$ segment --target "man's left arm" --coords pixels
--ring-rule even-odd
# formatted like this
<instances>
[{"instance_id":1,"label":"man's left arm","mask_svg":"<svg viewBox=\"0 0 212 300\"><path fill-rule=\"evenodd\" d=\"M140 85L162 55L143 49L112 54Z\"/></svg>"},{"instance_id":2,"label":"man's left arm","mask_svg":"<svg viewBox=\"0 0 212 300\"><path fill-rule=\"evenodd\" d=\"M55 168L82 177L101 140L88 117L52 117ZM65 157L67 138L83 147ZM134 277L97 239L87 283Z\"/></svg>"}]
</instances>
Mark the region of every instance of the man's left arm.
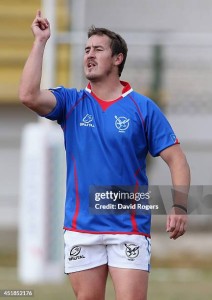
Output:
<instances>
[{"instance_id":1,"label":"man's left arm","mask_svg":"<svg viewBox=\"0 0 212 300\"><path fill-rule=\"evenodd\" d=\"M186 232L187 222L187 200L189 191L190 183L190 169L185 156L179 144L168 147L160 153L161 158L166 162L170 170L173 188L173 201L174 201L172 209L170 213L167 217L166 231L170 233L170 239L176 239L181 236Z\"/></svg>"}]
</instances>

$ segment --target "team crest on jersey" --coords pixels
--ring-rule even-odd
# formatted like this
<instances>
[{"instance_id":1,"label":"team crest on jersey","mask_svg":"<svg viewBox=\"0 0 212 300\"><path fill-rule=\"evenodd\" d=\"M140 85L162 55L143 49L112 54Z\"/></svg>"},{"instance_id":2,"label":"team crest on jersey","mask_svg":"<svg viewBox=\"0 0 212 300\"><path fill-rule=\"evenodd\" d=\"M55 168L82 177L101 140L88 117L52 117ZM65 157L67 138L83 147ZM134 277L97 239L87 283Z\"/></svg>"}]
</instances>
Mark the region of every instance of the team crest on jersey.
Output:
<instances>
[{"instance_id":1,"label":"team crest on jersey","mask_svg":"<svg viewBox=\"0 0 212 300\"><path fill-rule=\"evenodd\" d=\"M115 125L119 132L120 132L124 133L129 127L130 123L130 119L126 118L127 117L121 116L122 117L115 116Z\"/></svg>"},{"instance_id":2,"label":"team crest on jersey","mask_svg":"<svg viewBox=\"0 0 212 300\"><path fill-rule=\"evenodd\" d=\"M86 114L84 118L83 118L81 123L80 121L80 126L91 127L95 127L93 123L92 124L93 118L93 116L88 114Z\"/></svg>"}]
</instances>

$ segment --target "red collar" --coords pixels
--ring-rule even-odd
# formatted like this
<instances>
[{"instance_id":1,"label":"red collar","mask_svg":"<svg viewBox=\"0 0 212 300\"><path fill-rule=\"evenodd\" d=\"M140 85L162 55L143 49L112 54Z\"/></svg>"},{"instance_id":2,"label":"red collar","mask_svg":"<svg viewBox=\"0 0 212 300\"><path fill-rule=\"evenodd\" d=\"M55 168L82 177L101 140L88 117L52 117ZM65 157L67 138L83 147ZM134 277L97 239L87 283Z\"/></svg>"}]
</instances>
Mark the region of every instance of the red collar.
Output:
<instances>
[{"instance_id":1,"label":"red collar","mask_svg":"<svg viewBox=\"0 0 212 300\"><path fill-rule=\"evenodd\" d=\"M95 98L102 108L104 110L105 110L110 106L116 102L120 100L129 94L133 90L128 82L122 81L119 82L123 85L122 94L120 97L114 100L110 101L106 101L99 98L93 93L91 89L91 85L90 82L88 84L86 88L84 89L87 91Z\"/></svg>"}]
</instances>

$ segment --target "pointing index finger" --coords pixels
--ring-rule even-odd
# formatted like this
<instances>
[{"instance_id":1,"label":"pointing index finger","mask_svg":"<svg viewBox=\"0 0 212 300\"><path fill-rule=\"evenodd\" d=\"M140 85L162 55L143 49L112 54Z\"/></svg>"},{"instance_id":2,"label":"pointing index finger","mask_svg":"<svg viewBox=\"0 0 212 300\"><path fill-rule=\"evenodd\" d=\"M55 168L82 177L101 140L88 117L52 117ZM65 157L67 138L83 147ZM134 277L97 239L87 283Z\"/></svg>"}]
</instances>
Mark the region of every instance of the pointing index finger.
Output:
<instances>
[{"instance_id":1,"label":"pointing index finger","mask_svg":"<svg viewBox=\"0 0 212 300\"><path fill-rule=\"evenodd\" d=\"M36 18L37 17L39 17L40 19L41 15L41 10L37 10Z\"/></svg>"}]
</instances>

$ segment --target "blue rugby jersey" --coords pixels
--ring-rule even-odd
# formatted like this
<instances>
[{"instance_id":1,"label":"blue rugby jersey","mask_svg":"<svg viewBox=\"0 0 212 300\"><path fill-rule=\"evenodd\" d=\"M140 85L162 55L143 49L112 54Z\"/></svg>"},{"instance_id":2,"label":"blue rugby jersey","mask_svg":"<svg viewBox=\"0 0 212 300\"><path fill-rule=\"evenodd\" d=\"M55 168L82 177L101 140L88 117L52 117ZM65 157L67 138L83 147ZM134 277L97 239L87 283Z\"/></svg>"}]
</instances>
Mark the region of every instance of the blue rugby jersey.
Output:
<instances>
[{"instance_id":1,"label":"blue rugby jersey","mask_svg":"<svg viewBox=\"0 0 212 300\"><path fill-rule=\"evenodd\" d=\"M109 102L100 100L92 93L90 83L84 90L68 89L61 86L51 90L57 100L55 108L45 117L52 120L57 120L63 129L67 164L67 185L64 228L68 230L90 233L109 233L138 234L150 236L151 214L122 213L100 214L91 213L89 209L89 191L92 186L139 186L148 185L148 180L146 174L146 158L148 151L153 157L158 156L161 151L168 147L178 143L172 128L164 115L155 103L148 98L134 91L128 83L122 81L123 87L123 93L120 98Z\"/></svg>"}]
</instances>

